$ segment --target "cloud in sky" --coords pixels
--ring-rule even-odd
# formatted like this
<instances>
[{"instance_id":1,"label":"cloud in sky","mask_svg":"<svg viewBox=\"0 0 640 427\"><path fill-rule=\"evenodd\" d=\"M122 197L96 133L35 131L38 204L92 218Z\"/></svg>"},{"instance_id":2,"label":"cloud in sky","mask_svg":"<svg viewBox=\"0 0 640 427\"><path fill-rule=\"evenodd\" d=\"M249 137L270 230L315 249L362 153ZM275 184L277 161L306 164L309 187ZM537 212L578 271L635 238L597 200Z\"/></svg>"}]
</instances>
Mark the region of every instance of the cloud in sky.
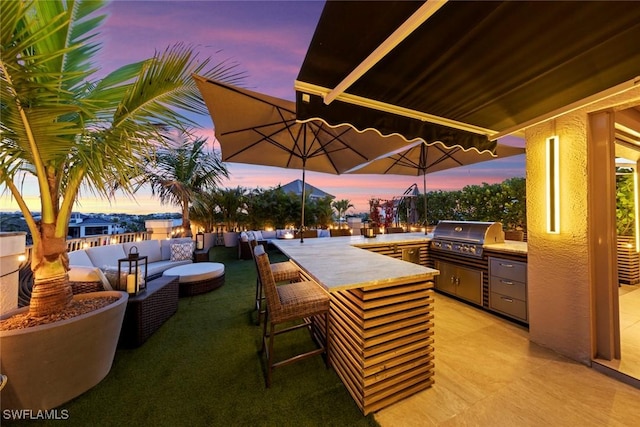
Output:
<instances>
[{"instance_id":1,"label":"cloud in sky","mask_svg":"<svg viewBox=\"0 0 640 427\"><path fill-rule=\"evenodd\" d=\"M103 49L97 58L101 76L121 66L151 57L154 53L178 42L196 46L201 58L211 57L214 63L226 60L234 61L247 75L244 85L249 89L293 101L295 96L293 86L325 2L319 1L128 1L117 0L110 3L106 9L108 16L101 30ZM349 199L356 207L355 212L368 211L368 201L371 197L388 198L400 195L415 182L422 191L422 177L354 175L331 175L307 172L307 182L341 199ZM464 185L500 182L507 178L525 175L524 155L427 175L428 191L461 189ZM226 187L268 188L300 178L302 171L229 163L230 179L222 184ZM76 209L86 212L119 212L126 211L143 213L165 211L178 212L177 207L163 205L146 190L137 195L137 202L120 196L112 203L83 195ZM208 116L196 118L201 127L196 134L208 137L213 143L214 135L212 119ZM35 180L27 180L25 190L33 210L40 210ZM0 199L0 210L17 210L17 205L3 195ZM522 141L515 140L515 144L523 145Z\"/></svg>"}]
</instances>

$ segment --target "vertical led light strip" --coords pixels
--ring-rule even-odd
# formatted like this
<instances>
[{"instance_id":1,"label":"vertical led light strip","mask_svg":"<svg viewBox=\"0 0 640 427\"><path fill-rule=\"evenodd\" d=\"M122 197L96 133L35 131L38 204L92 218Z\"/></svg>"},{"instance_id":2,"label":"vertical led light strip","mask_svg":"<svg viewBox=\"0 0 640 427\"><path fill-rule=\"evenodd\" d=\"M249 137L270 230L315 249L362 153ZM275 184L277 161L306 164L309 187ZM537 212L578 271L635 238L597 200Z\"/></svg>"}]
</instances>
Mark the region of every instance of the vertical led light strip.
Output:
<instances>
[{"instance_id":1,"label":"vertical led light strip","mask_svg":"<svg viewBox=\"0 0 640 427\"><path fill-rule=\"evenodd\" d=\"M553 234L558 234L560 230L560 202L559 179L559 155L558 151L559 145L559 140L558 136L553 136L546 139L546 181L547 221L547 232Z\"/></svg>"},{"instance_id":2,"label":"vertical led light strip","mask_svg":"<svg viewBox=\"0 0 640 427\"><path fill-rule=\"evenodd\" d=\"M640 253L640 201L638 185L639 180L638 177L638 168L640 167L640 163L636 163L633 174L633 181L634 189L633 187L634 201L635 223L635 244L636 252Z\"/></svg>"}]
</instances>

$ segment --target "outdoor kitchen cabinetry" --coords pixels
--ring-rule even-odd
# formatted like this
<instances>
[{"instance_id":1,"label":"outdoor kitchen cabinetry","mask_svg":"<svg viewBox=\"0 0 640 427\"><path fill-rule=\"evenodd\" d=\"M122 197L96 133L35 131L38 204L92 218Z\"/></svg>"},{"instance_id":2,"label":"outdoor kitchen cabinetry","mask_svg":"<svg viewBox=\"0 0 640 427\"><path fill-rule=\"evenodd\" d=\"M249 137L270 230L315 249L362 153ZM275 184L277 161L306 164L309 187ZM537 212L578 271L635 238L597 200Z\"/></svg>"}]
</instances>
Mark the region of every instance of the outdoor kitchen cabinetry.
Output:
<instances>
[{"instance_id":1,"label":"outdoor kitchen cabinetry","mask_svg":"<svg viewBox=\"0 0 640 427\"><path fill-rule=\"evenodd\" d=\"M468 268L447 262L435 260L435 269L440 270L440 275L436 277L435 285L438 290L468 301L478 305L482 306L482 296L483 270Z\"/></svg>"},{"instance_id":2,"label":"outdoor kitchen cabinetry","mask_svg":"<svg viewBox=\"0 0 640 427\"><path fill-rule=\"evenodd\" d=\"M489 307L493 310L522 321L528 322L527 297L527 263L494 257L489 257Z\"/></svg>"}]
</instances>

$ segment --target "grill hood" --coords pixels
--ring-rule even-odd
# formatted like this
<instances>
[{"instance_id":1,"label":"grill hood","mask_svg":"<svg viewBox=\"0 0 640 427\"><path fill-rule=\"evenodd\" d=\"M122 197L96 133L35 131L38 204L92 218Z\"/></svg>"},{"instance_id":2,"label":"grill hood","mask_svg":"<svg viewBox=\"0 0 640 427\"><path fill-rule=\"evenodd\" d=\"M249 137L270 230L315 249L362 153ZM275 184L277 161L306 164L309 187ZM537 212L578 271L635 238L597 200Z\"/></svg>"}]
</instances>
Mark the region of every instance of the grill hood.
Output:
<instances>
[{"instance_id":1,"label":"grill hood","mask_svg":"<svg viewBox=\"0 0 640 427\"><path fill-rule=\"evenodd\" d=\"M501 222L458 221L440 221L433 232L433 238L440 240L448 240L460 242L471 243L483 245L483 244L504 243L504 235Z\"/></svg>"}]
</instances>

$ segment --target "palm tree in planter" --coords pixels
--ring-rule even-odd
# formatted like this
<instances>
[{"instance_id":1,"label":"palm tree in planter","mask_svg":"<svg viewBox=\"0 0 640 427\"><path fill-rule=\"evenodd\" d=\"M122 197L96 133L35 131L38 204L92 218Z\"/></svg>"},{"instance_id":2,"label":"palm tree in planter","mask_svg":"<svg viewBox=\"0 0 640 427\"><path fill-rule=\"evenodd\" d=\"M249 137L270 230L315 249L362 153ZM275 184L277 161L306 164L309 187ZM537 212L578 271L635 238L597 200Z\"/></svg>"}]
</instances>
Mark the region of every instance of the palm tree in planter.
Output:
<instances>
[{"instance_id":1,"label":"palm tree in planter","mask_svg":"<svg viewBox=\"0 0 640 427\"><path fill-rule=\"evenodd\" d=\"M176 148L162 149L158 151L154 159L149 162L141 184L149 183L153 194L158 196L162 203L172 203L181 207L183 236L191 236L191 228L189 216L189 203L196 200L198 196L208 191L214 191L220 182L222 177L228 177L228 171L218 155L214 152L207 152L207 138L196 138L193 142L189 142L186 136L182 136L185 140Z\"/></svg>"},{"instance_id":2,"label":"palm tree in planter","mask_svg":"<svg viewBox=\"0 0 640 427\"><path fill-rule=\"evenodd\" d=\"M350 200L346 199L340 199L342 200L337 200L332 202L332 207L337 211L338 215L338 219L339 227L341 227L341 222L348 209L352 208L354 207Z\"/></svg>"},{"instance_id":3,"label":"palm tree in planter","mask_svg":"<svg viewBox=\"0 0 640 427\"><path fill-rule=\"evenodd\" d=\"M232 247L237 245L237 229L243 210L245 210L247 190L239 186L235 188L229 188L219 189L214 192L214 199L218 208L222 215L225 226L225 231L223 235L226 247Z\"/></svg>"},{"instance_id":4,"label":"palm tree in planter","mask_svg":"<svg viewBox=\"0 0 640 427\"><path fill-rule=\"evenodd\" d=\"M105 18L98 11L105 3L98 1L4 1L0 18L0 78L1 137L0 152L0 180L19 205L33 239L31 267L34 275L34 286L28 316L35 319L62 312L71 305L72 294L68 279L68 263L66 239L72 210L81 189L110 199L114 186L133 195L135 177L139 177L144 159L153 155L161 138L158 123L179 129L183 124L196 125L184 113L208 114L191 75L195 73L232 82L241 77L233 71L233 66L224 64L210 67L210 59L199 60L192 49L178 44L146 60L119 68L100 80L93 77L98 68L92 63L101 45L96 41L99 26ZM108 373L115 350L115 343L107 369L84 382L78 380L78 371L93 355L91 345L86 342L78 350L67 350L65 362L76 371L68 379L87 389L96 384ZM41 219L36 220L21 193L19 183L25 175L35 176L39 190ZM3 407L6 389L18 387L20 374L7 373L10 354L23 357L7 343L8 336L17 331L2 331L3 373L10 377L8 386L3 389ZM42 400L53 407L80 394L85 390L67 390L56 378L49 383L57 385L55 391L46 383L42 386L57 398ZM31 348L46 348L45 354L35 355L47 369L46 376L59 370L48 362L56 351L36 341ZM32 372L24 372L26 364L24 360L18 362L26 377L39 378ZM107 340L104 336L98 336L98 342ZM122 321L120 316L115 341Z\"/></svg>"}]
</instances>

